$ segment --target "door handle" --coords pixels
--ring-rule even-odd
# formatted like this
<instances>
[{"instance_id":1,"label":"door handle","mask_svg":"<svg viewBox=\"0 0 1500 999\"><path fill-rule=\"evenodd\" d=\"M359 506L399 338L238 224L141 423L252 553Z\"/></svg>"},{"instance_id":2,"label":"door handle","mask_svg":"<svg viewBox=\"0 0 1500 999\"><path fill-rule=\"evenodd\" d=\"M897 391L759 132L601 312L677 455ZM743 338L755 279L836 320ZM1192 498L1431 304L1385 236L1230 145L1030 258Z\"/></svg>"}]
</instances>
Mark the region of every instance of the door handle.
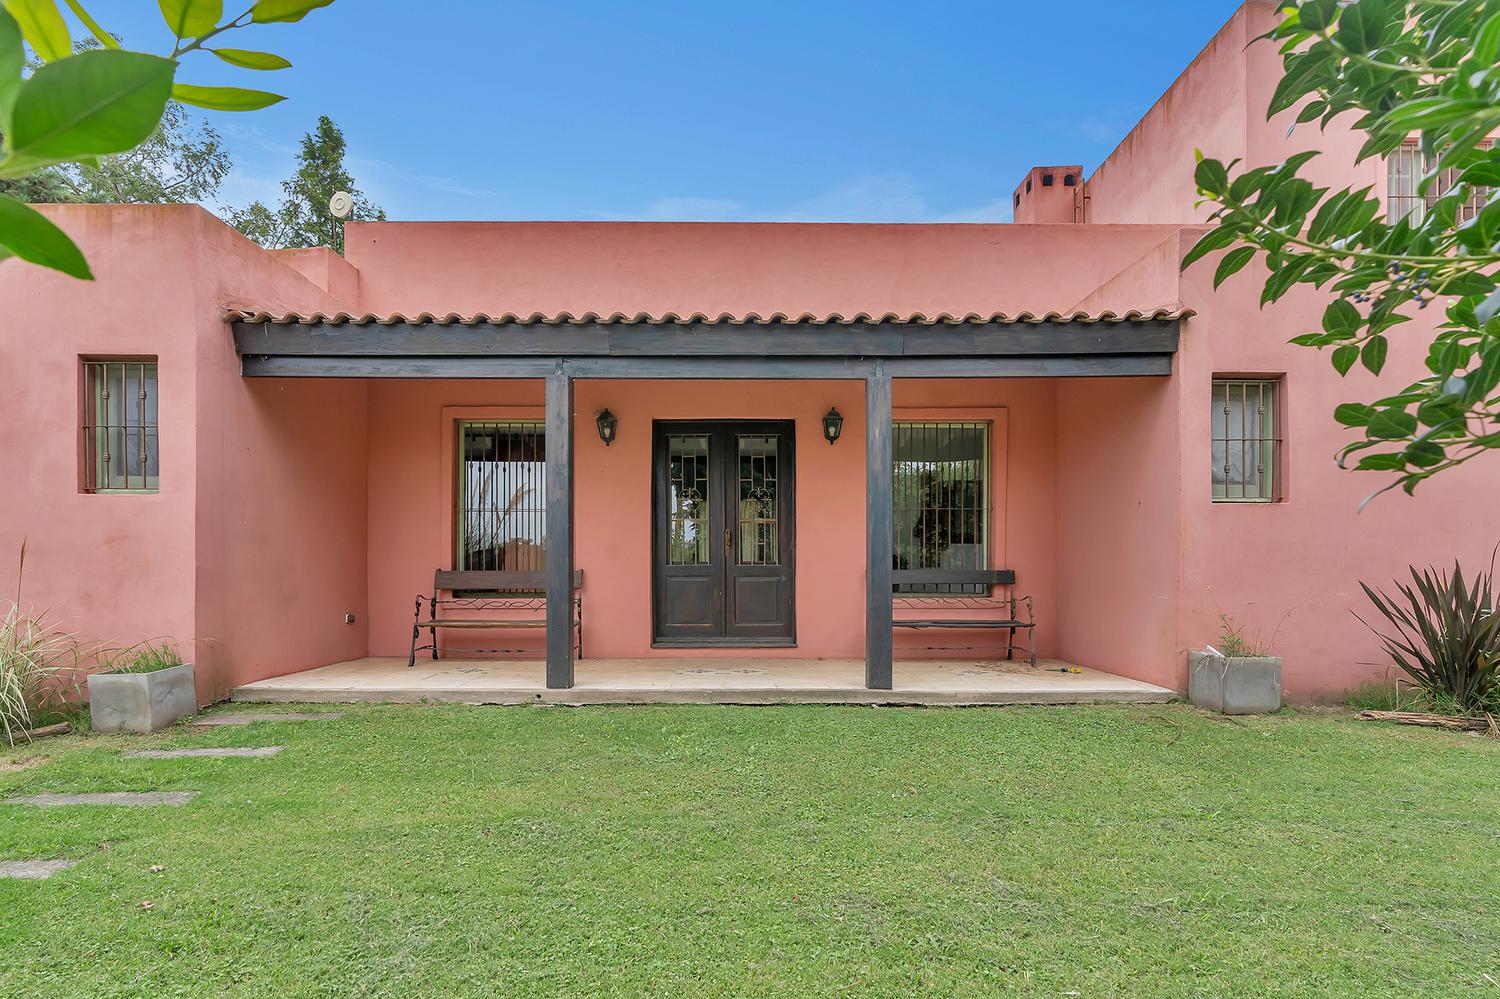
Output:
<instances>
[{"instance_id":1,"label":"door handle","mask_svg":"<svg viewBox=\"0 0 1500 999\"><path fill-rule=\"evenodd\" d=\"M732 556L732 528L726 527L723 533L723 550L726 560Z\"/></svg>"}]
</instances>

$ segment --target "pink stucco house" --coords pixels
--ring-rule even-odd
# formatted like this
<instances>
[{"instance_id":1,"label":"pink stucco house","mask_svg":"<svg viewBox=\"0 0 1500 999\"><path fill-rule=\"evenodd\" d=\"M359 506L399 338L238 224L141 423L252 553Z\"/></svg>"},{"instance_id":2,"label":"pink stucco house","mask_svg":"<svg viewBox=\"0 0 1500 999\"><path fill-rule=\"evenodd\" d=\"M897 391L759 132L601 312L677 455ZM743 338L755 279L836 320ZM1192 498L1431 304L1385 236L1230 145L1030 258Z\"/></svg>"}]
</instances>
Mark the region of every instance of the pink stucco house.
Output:
<instances>
[{"instance_id":1,"label":"pink stucco house","mask_svg":"<svg viewBox=\"0 0 1500 999\"><path fill-rule=\"evenodd\" d=\"M1372 183L1397 212L1412 210L1396 164L1352 164L1357 139L1263 120L1279 64L1271 47L1246 44L1270 25L1272 4L1247 2L1092 176L1075 166L1036 167L1015 187L1015 224L943 225L399 222L348 225L346 259L321 250L265 252L198 207L67 206L47 210L83 247L100 279L87 285L9 260L0 265L0 446L10 482L0 494L0 553L28 544L26 599L87 634L122 642L169 635L196 663L201 702L247 682L368 656L408 658L413 640L413 596L433 589L435 571L524 571L546 599L546 627L505 637L556 688L572 684L578 641L571 581L582 571L583 654L604 661L686 657L864 661L869 687L889 687L903 660L948 655L926 630L893 628L892 588L983 597L1008 569L1035 607L1036 652L1181 690L1188 651L1218 639L1221 614L1237 618L1285 658L1285 690L1294 701L1331 697L1386 671L1375 641L1353 617L1360 580L1387 581L1411 562L1477 559L1493 545L1500 462L1476 463L1355 512L1380 480L1337 470L1334 404L1377 391L1368 374L1339 379L1324 357L1285 344L1317 323L1325 301L1305 293L1261 311L1253 273L1212 291L1210 266L1179 273L1179 260L1202 230L1192 181L1193 149L1260 164L1315 144L1322 183ZM1391 381L1420 369L1423 313L1392 348ZM966 656L1002 654L1007 636L942 628ZM450 653L494 639L441 635Z\"/></svg>"}]
</instances>

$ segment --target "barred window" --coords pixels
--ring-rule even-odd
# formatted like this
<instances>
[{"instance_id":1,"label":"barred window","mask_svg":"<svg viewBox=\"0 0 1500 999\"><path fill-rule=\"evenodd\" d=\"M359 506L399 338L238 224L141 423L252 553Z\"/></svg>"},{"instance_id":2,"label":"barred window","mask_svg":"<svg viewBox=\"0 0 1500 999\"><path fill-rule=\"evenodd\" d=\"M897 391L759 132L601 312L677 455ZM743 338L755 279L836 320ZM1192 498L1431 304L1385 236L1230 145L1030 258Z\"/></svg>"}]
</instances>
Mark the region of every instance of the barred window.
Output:
<instances>
[{"instance_id":1,"label":"barred window","mask_svg":"<svg viewBox=\"0 0 1500 999\"><path fill-rule=\"evenodd\" d=\"M1280 499L1279 463L1280 449L1277 402L1279 383L1274 380L1250 379L1215 379L1212 388L1212 473L1213 499L1217 502L1273 502Z\"/></svg>"},{"instance_id":2,"label":"barred window","mask_svg":"<svg viewBox=\"0 0 1500 999\"><path fill-rule=\"evenodd\" d=\"M455 569L475 571L545 571L545 452L543 423L516 421L477 421L459 423L459 460L457 492Z\"/></svg>"},{"instance_id":3,"label":"barred window","mask_svg":"<svg viewBox=\"0 0 1500 999\"><path fill-rule=\"evenodd\" d=\"M1407 143L1392 152L1387 159L1387 218L1391 224L1408 217L1413 225L1419 224L1437 200L1453 188L1461 171L1450 167L1439 172L1424 195L1419 190L1421 179L1433 166L1416 143ZM1471 189L1469 196L1459 208L1456 219L1461 222L1474 218L1483 207L1493 190L1488 187L1476 186ZM1478 147L1485 150L1491 147L1491 142L1481 142Z\"/></svg>"},{"instance_id":4,"label":"barred window","mask_svg":"<svg viewBox=\"0 0 1500 999\"><path fill-rule=\"evenodd\" d=\"M157 362L153 360L83 361L84 423L82 427L84 459L84 489L88 492L155 492L159 487L158 394Z\"/></svg>"},{"instance_id":5,"label":"barred window","mask_svg":"<svg viewBox=\"0 0 1500 999\"><path fill-rule=\"evenodd\" d=\"M987 537L989 516L988 461L989 422L897 422L892 426L894 569L989 569ZM921 584L898 586L900 592L985 593L986 586L962 584Z\"/></svg>"}]
</instances>

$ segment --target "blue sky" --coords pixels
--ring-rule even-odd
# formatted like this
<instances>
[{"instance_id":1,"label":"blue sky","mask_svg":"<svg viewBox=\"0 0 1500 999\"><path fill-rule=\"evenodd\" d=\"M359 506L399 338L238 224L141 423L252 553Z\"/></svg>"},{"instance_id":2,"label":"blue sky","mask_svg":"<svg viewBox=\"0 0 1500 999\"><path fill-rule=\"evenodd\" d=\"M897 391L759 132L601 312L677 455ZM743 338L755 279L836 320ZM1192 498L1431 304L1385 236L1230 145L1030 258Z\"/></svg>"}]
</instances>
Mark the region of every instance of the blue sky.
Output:
<instances>
[{"instance_id":1,"label":"blue sky","mask_svg":"<svg viewBox=\"0 0 1500 999\"><path fill-rule=\"evenodd\" d=\"M275 50L296 64L276 74L233 70L210 58L189 58L180 80L262 86L290 97L275 108L243 115L210 114L234 154L235 168L221 195L232 204L276 196L299 137L325 112L344 128L356 181L394 219L610 219L878 221L1008 221L1010 192L1030 165L1082 163L1092 171L1237 7L1240 0L1047 0L971 2L659 2L451 0L341 0L296 25L252 27L224 45ZM133 47L159 52L171 44L150 0L93 0L90 9Z\"/></svg>"}]
</instances>

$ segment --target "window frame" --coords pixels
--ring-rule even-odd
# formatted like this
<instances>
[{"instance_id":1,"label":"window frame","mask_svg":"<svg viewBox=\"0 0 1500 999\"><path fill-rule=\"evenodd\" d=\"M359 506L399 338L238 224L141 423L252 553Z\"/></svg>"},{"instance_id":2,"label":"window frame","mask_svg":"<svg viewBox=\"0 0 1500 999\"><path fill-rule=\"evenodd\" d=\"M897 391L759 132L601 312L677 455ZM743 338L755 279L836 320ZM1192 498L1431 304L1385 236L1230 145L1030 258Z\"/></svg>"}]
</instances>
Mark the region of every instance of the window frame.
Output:
<instances>
[{"instance_id":1,"label":"window frame","mask_svg":"<svg viewBox=\"0 0 1500 999\"><path fill-rule=\"evenodd\" d=\"M930 418L904 414L892 419L893 512L892 525L893 567L901 548L895 534L900 491L895 481L896 468L901 463L895 448L901 426L978 429L982 437L983 451L980 470L979 538L975 546L980 551L982 564L973 568L988 569L994 560L992 545L996 487L994 461L996 420L991 417L973 417L963 418L953 415ZM990 588L986 586L971 587L958 584L931 584L898 589L896 592L910 596L953 595L986 595Z\"/></svg>"},{"instance_id":2,"label":"window frame","mask_svg":"<svg viewBox=\"0 0 1500 999\"><path fill-rule=\"evenodd\" d=\"M1216 504L1241 505L1263 505L1283 503L1286 499L1285 375L1257 373L1241 374L1220 373L1212 376L1209 403L1210 431L1209 444L1211 501ZM1239 440L1242 448L1247 442L1254 441L1270 451L1269 459L1264 464L1264 477L1270 480L1264 494L1249 495L1242 468L1239 486L1242 495L1229 495L1230 490L1235 484L1230 482L1226 473L1224 484L1214 481L1215 461L1214 453L1219 444L1224 444L1227 457L1230 440L1227 416L1224 426L1224 436L1219 436L1217 391L1221 385L1246 387L1253 385L1268 387L1271 395L1270 405L1264 408L1262 433L1256 437L1243 436ZM1226 390L1226 402L1230 397Z\"/></svg>"},{"instance_id":3,"label":"window frame","mask_svg":"<svg viewBox=\"0 0 1500 999\"><path fill-rule=\"evenodd\" d=\"M79 399L79 492L91 495L155 495L161 490L161 445L160 418L161 368L158 355L80 355L78 359ZM107 465L112 432L118 429L125 431L124 441L129 444L129 430L135 429L140 437L151 436L155 441L156 472L148 475L149 465L144 456L138 484L132 484L127 460L123 485L110 484L112 477ZM146 385L145 369L151 369L152 393L147 394L143 387L137 422L134 426L112 424L106 407L110 380L110 369L118 367L125 385L130 366L139 366L138 385ZM145 419L148 407L143 404L147 398L152 400L156 418L148 424ZM122 403L121 420L127 419L127 409ZM95 373L99 368L104 372L101 379Z\"/></svg>"},{"instance_id":4,"label":"window frame","mask_svg":"<svg viewBox=\"0 0 1500 999\"><path fill-rule=\"evenodd\" d=\"M1435 202L1451 190L1458 170L1450 167L1444 170L1426 194L1418 193L1421 181L1432 166L1417 142L1408 141L1404 143L1385 157L1386 170L1385 215L1387 223L1393 225L1403 219L1410 219L1413 226L1420 224ZM1467 202L1458 208L1457 221L1462 222L1474 218L1484 206L1494 188L1479 185L1473 189ZM1393 170L1402 162L1409 164L1411 171L1410 182L1411 194L1394 194ZM1477 142L1477 148L1487 150L1493 148L1494 139ZM1445 187L1442 182L1444 175L1449 179ZM1403 202L1403 207L1398 211L1397 201Z\"/></svg>"},{"instance_id":5,"label":"window frame","mask_svg":"<svg viewBox=\"0 0 1500 999\"><path fill-rule=\"evenodd\" d=\"M502 427L508 429L521 429L533 431L540 440L545 455L545 419L502 417L487 418L476 416L454 419L452 441L454 461L452 501L450 505L453 543L452 564L456 572L473 568L466 564L464 547L466 502L467 493L465 479L465 431L472 427ZM543 458L539 481L543 503L540 523L543 534L539 547L544 554L546 545L545 500L546 468ZM541 567L534 570L484 567L472 571L542 571Z\"/></svg>"}]
</instances>

